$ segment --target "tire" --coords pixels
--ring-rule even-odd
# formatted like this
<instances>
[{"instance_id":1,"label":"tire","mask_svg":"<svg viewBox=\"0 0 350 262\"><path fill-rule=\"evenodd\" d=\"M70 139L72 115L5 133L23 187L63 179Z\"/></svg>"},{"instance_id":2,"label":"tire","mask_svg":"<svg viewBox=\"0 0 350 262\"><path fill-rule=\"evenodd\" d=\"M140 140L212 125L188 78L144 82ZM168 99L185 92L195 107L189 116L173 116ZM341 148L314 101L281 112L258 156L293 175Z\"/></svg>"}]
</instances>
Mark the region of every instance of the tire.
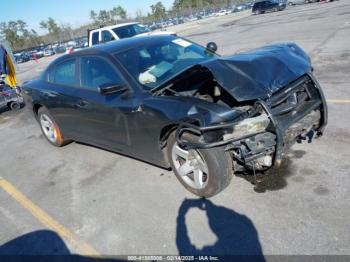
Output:
<instances>
[{"instance_id":1,"label":"tire","mask_svg":"<svg viewBox=\"0 0 350 262\"><path fill-rule=\"evenodd\" d=\"M173 132L169 137L167 143L167 152L169 161L172 169L178 179L185 188L192 193L200 197L211 197L217 194L226 188L229 184L231 180L233 172L232 167L232 160L229 154L221 147L208 149L190 150L188 151L181 149L176 141L175 132ZM201 187L196 183L194 178L195 174L202 172ZM195 141L196 137L192 135L185 134L186 140L191 141ZM177 155L179 150L182 150L180 155L186 151L188 159ZM185 167L188 166L187 171L182 172L180 167ZM191 161L195 161L194 164L197 168L190 166ZM204 164L207 168L201 168ZM191 167L194 171L188 171ZM184 173L188 173L188 175L183 175ZM203 172L199 170L205 170Z\"/></svg>"},{"instance_id":2,"label":"tire","mask_svg":"<svg viewBox=\"0 0 350 262\"><path fill-rule=\"evenodd\" d=\"M58 125L50 113L45 107L41 107L38 111L38 121L41 128L41 130L44 136L49 143L57 147L61 147L67 144L72 141L68 140L64 139L64 138Z\"/></svg>"},{"instance_id":3,"label":"tire","mask_svg":"<svg viewBox=\"0 0 350 262\"><path fill-rule=\"evenodd\" d=\"M19 102L13 101L14 102L10 102L8 106L11 110L15 111L20 109L21 108L21 104Z\"/></svg>"}]
</instances>

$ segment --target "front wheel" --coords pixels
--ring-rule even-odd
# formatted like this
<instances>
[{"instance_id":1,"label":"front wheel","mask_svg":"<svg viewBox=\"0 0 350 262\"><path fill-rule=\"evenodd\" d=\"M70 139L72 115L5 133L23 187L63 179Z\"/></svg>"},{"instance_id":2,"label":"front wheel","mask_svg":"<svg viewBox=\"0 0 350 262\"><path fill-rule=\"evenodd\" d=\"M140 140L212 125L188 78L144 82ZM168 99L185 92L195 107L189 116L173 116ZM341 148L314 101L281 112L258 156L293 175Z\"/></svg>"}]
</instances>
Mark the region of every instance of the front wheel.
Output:
<instances>
[{"instance_id":1,"label":"front wheel","mask_svg":"<svg viewBox=\"0 0 350 262\"><path fill-rule=\"evenodd\" d=\"M228 153L221 148L217 148L193 150L194 149L186 150L180 147L176 140L174 133L169 136L167 150L169 160L173 171L178 179L185 188L194 194L201 197L211 197L217 194L226 188L230 183L232 176L232 160ZM185 139L189 141L194 141L195 137L189 134Z\"/></svg>"}]
</instances>

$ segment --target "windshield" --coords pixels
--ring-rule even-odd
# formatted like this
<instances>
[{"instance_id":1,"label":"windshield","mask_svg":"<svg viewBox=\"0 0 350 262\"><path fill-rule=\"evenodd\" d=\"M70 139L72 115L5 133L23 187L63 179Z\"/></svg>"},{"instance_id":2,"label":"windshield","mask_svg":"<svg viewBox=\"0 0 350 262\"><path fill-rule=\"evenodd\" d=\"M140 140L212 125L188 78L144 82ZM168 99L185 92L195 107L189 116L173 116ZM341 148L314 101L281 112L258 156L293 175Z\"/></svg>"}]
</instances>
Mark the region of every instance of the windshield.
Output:
<instances>
[{"instance_id":1,"label":"windshield","mask_svg":"<svg viewBox=\"0 0 350 262\"><path fill-rule=\"evenodd\" d=\"M115 27L117 28L112 29L117 36L121 39L135 36L136 35L151 32L151 30L145 26L140 24L133 24L129 25L120 27Z\"/></svg>"},{"instance_id":2,"label":"windshield","mask_svg":"<svg viewBox=\"0 0 350 262\"><path fill-rule=\"evenodd\" d=\"M144 87L149 90L157 87L170 79L185 69L210 58L216 55L208 51L202 47L186 40L179 38L172 38L170 39L162 40L155 43L147 43L142 45L117 54L116 56L134 78Z\"/></svg>"}]
</instances>

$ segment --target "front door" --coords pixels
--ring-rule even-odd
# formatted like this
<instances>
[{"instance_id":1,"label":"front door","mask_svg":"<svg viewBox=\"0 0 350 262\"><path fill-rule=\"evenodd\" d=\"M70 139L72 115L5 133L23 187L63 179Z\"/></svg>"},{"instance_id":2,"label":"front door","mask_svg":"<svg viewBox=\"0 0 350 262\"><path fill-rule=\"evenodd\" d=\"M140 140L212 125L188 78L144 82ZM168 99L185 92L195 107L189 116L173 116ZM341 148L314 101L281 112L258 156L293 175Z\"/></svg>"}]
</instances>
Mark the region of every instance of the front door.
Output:
<instances>
[{"instance_id":1,"label":"front door","mask_svg":"<svg viewBox=\"0 0 350 262\"><path fill-rule=\"evenodd\" d=\"M99 87L109 85L126 85L116 68L105 58L97 56L80 57L80 65L81 71L80 83L81 87L77 94L78 100L76 105L76 109L79 113L79 130L88 141L86 142L123 152L131 144L130 133L130 126L132 126L129 119L134 107L134 101L131 96L126 93L122 92L109 95L101 95L99 92Z\"/></svg>"}]
</instances>

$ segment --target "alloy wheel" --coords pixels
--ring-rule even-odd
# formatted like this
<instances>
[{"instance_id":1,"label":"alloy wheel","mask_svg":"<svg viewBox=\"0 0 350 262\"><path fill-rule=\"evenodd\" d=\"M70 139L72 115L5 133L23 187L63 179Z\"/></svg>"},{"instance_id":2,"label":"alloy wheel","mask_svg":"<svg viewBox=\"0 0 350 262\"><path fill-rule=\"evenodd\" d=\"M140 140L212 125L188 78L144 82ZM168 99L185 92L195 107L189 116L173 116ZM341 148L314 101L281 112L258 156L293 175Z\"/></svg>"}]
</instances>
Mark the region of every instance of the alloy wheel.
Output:
<instances>
[{"instance_id":1,"label":"alloy wheel","mask_svg":"<svg viewBox=\"0 0 350 262\"><path fill-rule=\"evenodd\" d=\"M183 182L184 182L189 186L195 189L203 189L207 185L209 177L208 169L207 165L201 155L195 150L188 150L182 149L176 142L172 149L172 160L176 170Z\"/></svg>"},{"instance_id":2,"label":"alloy wheel","mask_svg":"<svg viewBox=\"0 0 350 262\"><path fill-rule=\"evenodd\" d=\"M57 139L57 131L55 126L53 122L48 115L44 114L41 114L40 119L40 123L43 131L46 137L53 143L55 143Z\"/></svg>"}]
</instances>

